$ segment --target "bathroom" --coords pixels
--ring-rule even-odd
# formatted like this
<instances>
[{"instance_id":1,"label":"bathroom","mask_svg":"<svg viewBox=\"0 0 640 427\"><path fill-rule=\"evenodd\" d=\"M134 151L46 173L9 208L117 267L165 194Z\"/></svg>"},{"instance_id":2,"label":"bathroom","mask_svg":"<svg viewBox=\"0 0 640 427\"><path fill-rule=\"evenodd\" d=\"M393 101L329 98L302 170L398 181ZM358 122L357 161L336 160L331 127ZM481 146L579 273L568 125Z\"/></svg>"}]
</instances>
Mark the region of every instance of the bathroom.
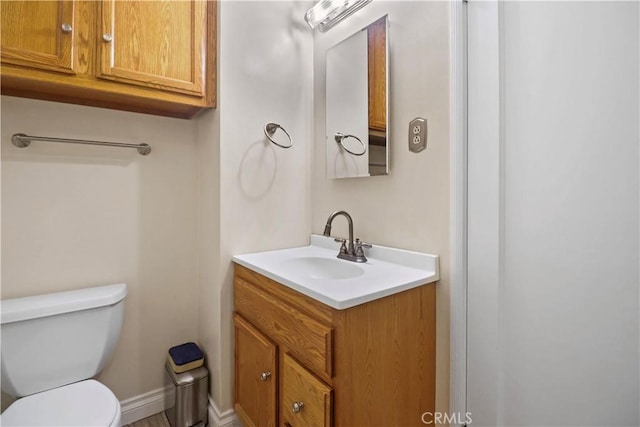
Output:
<instances>
[{"instance_id":1,"label":"bathroom","mask_svg":"<svg viewBox=\"0 0 640 427\"><path fill-rule=\"evenodd\" d=\"M572 401L565 409L554 408L551 421L526 411L517 415L504 409L508 404L531 411L536 402L502 370L495 377L483 378L478 354L499 360L514 373L530 345L515 339L504 351L514 359L501 359L490 353L498 346L465 339L464 325L491 321L491 312L481 319L484 306L465 309L465 200L461 195L466 192L464 113L467 11L470 36L493 34L473 21L473 3L434 1L373 1L324 34L310 30L302 18L313 2L292 1L240 2L223 0L217 3L217 105L187 120L3 95L1 101L2 299L123 282L128 283L124 325L112 360L98 377L121 401L124 425L165 410L164 363L168 347L193 340L203 348L210 373L209 424L224 427L238 422L234 414L233 255L308 245L310 234L321 234L329 214L342 209L353 217L356 236L374 244L439 255L440 278L436 285L435 412L451 414L470 412L478 425L638 425L638 98L638 6L628 2L631 32L635 45L624 49L626 80L636 80L624 110L634 115L633 144L624 143L618 153L632 163L609 182L619 190L618 225L605 221L609 216L599 210L588 224L595 240L612 252L612 242L594 231L601 227L626 227L618 240L633 268L609 267L596 278L618 277L617 297L603 302L612 323L599 326L602 335L623 329L618 339L627 343L624 361L614 377L630 379L603 388L619 386L619 396L604 395L609 423L594 417L590 382L568 383L575 374L569 365L555 372L556 386L577 394L570 398L547 390L552 399ZM389 18L389 175L364 178L327 179L325 152L325 50L384 15ZM114 148L34 143L25 150L11 146L11 135L15 133L150 144L153 149L149 156ZM417 116L428 120L428 142L425 150L415 154L406 147L409 122ZM267 121L281 123L292 137L293 147L285 150L267 142L262 128ZM571 289L557 290L547 274L560 268L552 264L535 278L549 281L542 291L557 292L558 300L570 305ZM544 296L527 294L532 306L559 322L571 321L544 304ZM469 158L473 161L472 138L484 130L469 104ZM498 181L496 159L479 159L483 176ZM499 393L495 401L482 401L477 384L489 381ZM591 298L602 298L592 293L576 301L587 314L594 314ZM562 360L587 357L578 351L551 340L554 345L565 350ZM611 355L594 354L590 362L622 359L610 342ZM490 66L494 57L481 52L468 58ZM554 363L546 359L526 374L528 379ZM332 235L347 237L346 223L336 221ZM629 302L623 324L614 308L623 301ZM565 218L561 202L550 208L551 217ZM571 258L576 270L598 262ZM512 395L531 400L530 406L505 400ZM469 246L479 237L469 221ZM595 334L576 337L574 345L593 340ZM603 31L615 29L615 10ZM587 160L578 172L591 178ZM595 197L576 206L599 205ZM602 156L610 167L621 159ZM490 221L485 224L488 232L501 227ZM468 92L472 104L473 81L470 76ZM601 13L592 11L582 23ZM3 394L3 410L11 401ZM594 288L601 282L587 277ZM488 288L485 299L498 289Z\"/></svg>"}]
</instances>

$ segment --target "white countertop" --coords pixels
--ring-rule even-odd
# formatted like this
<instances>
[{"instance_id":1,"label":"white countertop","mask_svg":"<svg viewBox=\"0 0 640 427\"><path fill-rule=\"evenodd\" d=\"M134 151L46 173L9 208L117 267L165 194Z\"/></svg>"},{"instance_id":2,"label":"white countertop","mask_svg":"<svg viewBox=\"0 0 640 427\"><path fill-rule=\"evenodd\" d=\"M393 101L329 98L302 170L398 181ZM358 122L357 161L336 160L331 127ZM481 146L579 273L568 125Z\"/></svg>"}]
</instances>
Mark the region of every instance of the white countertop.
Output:
<instances>
[{"instance_id":1,"label":"white countertop","mask_svg":"<svg viewBox=\"0 0 640 427\"><path fill-rule=\"evenodd\" d=\"M439 257L434 255L375 245L370 249L365 249L365 254L369 260L365 263L357 263L336 258L340 245L331 238L317 235L312 235L308 246L240 255L233 256L233 261L280 283L305 295L336 309L345 309L439 280Z\"/></svg>"}]
</instances>

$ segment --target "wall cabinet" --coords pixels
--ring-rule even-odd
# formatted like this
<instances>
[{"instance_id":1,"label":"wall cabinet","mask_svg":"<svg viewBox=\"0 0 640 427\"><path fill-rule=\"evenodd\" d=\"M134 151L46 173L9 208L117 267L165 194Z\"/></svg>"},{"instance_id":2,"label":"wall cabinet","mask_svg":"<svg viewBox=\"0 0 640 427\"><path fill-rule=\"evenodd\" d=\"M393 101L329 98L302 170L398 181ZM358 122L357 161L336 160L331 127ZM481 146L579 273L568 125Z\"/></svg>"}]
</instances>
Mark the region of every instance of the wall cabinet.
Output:
<instances>
[{"instance_id":1,"label":"wall cabinet","mask_svg":"<svg viewBox=\"0 0 640 427\"><path fill-rule=\"evenodd\" d=\"M387 77L386 73L387 67L386 63L387 59L386 40L386 16L367 26L368 48L368 83L369 105L368 110L369 126L370 130L386 132L387 122L386 112L387 106Z\"/></svg>"},{"instance_id":2,"label":"wall cabinet","mask_svg":"<svg viewBox=\"0 0 640 427\"><path fill-rule=\"evenodd\" d=\"M26 1L0 2L1 28L2 94L74 103L178 117L189 118L202 109L215 106L216 94L215 62L216 56L216 2L200 0L182 1L161 0L157 1L86 0Z\"/></svg>"},{"instance_id":3,"label":"wall cabinet","mask_svg":"<svg viewBox=\"0 0 640 427\"><path fill-rule=\"evenodd\" d=\"M435 410L435 285L426 285L344 310L336 310L242 266L236 264L234 280L235 364L235 411L245 426L277 426L288 427L311 426L421 426L423 413Z\"/></svg>"}]
</instances>

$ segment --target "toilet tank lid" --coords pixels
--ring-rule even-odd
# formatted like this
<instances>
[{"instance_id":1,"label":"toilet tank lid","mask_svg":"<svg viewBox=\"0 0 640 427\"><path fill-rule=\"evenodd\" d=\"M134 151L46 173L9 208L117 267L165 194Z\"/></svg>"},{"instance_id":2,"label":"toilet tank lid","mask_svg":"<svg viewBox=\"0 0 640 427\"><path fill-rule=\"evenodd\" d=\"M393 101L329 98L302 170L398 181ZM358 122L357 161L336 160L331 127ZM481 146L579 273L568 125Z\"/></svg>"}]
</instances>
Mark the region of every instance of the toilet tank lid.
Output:
<instances>
[{"instance_id":1,"label":"toilet tank lid","mask_svg":"<svg viewBox=\"0 0 640 427\"><path fill-rule=\"evenodd\" d=\"M20 298L10 299L0 301L0 314L1 324L5 324L83 310L105 306L112 305L124 299L127 294L127 286L124 282L119 284L107 285L70 291L53 293Z\"/></svg>"}]
</instances>

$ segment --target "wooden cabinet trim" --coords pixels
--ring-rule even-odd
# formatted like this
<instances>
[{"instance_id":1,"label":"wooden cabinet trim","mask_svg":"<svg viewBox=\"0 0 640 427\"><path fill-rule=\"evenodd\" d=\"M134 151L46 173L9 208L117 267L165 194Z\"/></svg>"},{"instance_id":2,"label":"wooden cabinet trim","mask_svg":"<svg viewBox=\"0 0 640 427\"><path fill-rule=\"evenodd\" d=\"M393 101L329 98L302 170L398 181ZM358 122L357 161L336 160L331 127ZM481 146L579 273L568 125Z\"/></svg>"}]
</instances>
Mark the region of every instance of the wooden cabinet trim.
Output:
<instances>
[{"instance_id":1,"label":"wooden cabinet trim","mask_svg":"<svg viewBox=\"0 0 640 427\"><path fill-rule=\"evenodd\" d=\"M0 81L3 95L15 96L62 102L158 115L188 119L205 107L199 99L193 99L188 103L184 101L184 95L166 93L161 94L147 94L151 90L118 84L118 88L112 87L108 81L101 82L85 78L72 82L67 82L64 75L57 76L52 73L48 73L45 80L39 78L31 79L24 76L40 73L35 70L26 70L22 71L15 67L2 66L0 73L2 77Z\"/></svg>"},{"instance_id":2,"label":"wooden cabinet trim","mask_svg":"<svg viewBox=\"0 0 640 427\"><path fill-rule=\"evenodd\" d=\"M207 50L206 55L205 80L205 102L207 106L216 108L217 104L217 31L218 26L217 19L217 0L207 0L207 41L206 46Z\"/></svg>"}]
</instances>

